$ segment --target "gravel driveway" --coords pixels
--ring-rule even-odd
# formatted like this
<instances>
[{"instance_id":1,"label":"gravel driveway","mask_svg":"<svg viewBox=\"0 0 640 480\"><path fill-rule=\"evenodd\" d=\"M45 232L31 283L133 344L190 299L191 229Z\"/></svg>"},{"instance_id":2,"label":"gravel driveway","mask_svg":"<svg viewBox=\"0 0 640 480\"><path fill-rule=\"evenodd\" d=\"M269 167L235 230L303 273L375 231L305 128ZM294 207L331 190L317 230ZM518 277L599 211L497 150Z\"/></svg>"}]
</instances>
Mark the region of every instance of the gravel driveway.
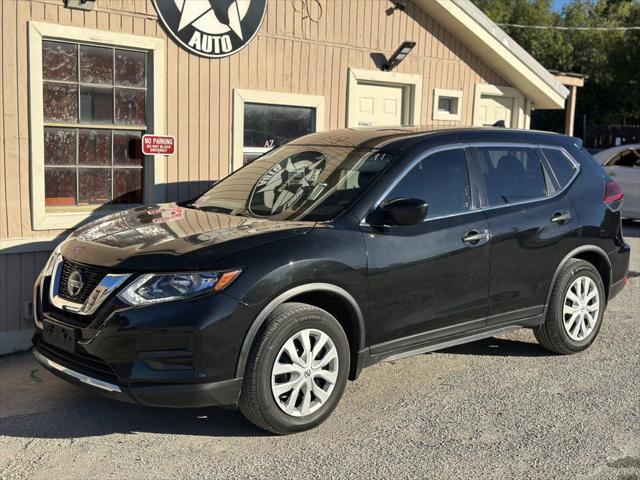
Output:
<instances>
[{"instance_id":1,"label":"gravel driveway","mask_svg":"<svg viewBox=\"0 0 640 480\"><path fill-rule=\"evenodd\" d=\"M587 352L569 357L552 355L538 347L530 331L521 331L439 352L371 367L349 386L333 417L316 430L287 437L268 436L250 425L239 413L217 409L173 410L147 408L111 401L67 384L40 368L28 353L0 358L0 479L86 479L221 478L268 477L308 479L349 477L368 478L549 478L640 479L640 227L625 225L628 240L634 248L629 286L610 304L598 341Z\"/></svg>"}]
</instances>

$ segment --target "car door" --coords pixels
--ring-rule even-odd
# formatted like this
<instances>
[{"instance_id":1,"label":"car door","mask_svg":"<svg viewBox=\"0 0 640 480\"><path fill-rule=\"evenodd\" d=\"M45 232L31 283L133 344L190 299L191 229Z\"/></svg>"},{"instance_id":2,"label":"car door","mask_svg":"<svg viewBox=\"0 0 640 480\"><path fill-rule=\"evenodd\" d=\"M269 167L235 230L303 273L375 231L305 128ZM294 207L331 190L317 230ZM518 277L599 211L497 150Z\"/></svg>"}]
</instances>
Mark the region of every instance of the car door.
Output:
<instances>
[{"instance_id":1,"label":"car door","mask_svg":"<svg viewBox=\"0 0 640 480\"><path fill-rule=\"evenodd\" d=\"M484 326L488 305L489 251L487 244L487 220L482 212L474 211L465 150L460 147L430 154L418 160L383 199L381 204L400 198L417 198L428 202L426 221L416 225L375 227L364 233L368 258L370 341L373 354L388 350L404 348L457 332Z\"/></svg>"},{"instance_id":2,"label":"car door","mask_svg":"<svg viewBox=\"0 0 640 480\"><path fill-rule=\"evenodd\" d=\"M634 148L630 148L617 155L605 165L606 171L621 187L625 195L622 210L623 216L638 219L640 218L640 150Z\"/></svg>"},{"instance_id":3,"label":"car door","mask_svg":"<svg viewBox=\"0 0 640 480\"><path fill-rule=\"evenodd\" d=\"M542 313L550 281L563 256L576 245L576 234L577 216L563 187L551 180L548 168L544 166L542 154L534 146L500 145L487 145L472 147L473 168L477 173L481 204L485 210L491 235L489 243L491 254L488 326L534 316ZM570 182L578 166L565 156L569 171L561 175L565 185Z\"/></svg>"}]
</instances>

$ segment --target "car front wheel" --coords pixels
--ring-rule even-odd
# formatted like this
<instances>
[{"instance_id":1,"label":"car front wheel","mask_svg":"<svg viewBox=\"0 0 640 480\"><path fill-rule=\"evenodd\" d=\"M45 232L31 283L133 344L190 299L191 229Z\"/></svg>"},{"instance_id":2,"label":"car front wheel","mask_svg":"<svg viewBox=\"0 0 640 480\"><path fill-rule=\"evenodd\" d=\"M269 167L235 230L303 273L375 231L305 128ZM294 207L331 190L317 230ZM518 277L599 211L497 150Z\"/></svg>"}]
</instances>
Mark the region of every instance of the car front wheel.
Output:
<instances>
[{"instance_id":1,"label":"car front wheel","mask_svg":"<svg viewBox=\"0 0 640 480\"><path fill-rule=\"evenodd\" d=\"M310 305L299 303L286 303L276 308L268 317L259 336L253 346L245 374L239 406L246 418L258 427L281 435L310 429L323 422L332 412L341 398L348 377L350 356L348 340L339 322L326 311Z\"/></svg>"}]
</instances>

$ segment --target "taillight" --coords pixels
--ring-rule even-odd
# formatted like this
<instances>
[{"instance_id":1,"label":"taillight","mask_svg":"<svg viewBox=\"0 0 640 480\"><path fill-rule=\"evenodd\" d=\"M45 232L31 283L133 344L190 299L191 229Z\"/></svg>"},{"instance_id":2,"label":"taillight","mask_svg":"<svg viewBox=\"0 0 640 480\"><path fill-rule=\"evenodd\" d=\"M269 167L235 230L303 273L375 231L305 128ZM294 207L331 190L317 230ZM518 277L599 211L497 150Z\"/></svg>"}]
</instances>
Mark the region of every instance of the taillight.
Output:
<instances>
[{"instance_id":1,"label":"taillight","mask_svg":"<svg viewBox=\"0 0 640 480\"><path fill-rule=\"evenodd\" d=\"M612 178L608 178L605 185L604 202L608 207L614 210L618 209L623 201L624 193L620 186Z\"/></svg>"}]
</instances>

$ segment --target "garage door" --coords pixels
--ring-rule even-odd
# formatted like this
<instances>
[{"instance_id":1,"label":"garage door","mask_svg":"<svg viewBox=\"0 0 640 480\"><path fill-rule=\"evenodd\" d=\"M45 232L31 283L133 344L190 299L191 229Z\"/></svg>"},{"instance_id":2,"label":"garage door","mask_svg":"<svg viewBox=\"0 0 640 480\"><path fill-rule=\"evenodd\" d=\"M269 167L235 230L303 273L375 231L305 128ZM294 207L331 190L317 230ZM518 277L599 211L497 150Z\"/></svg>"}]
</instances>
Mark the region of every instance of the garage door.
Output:
<instances>
[{"instance_id":1,"label":"garage door","mask_svg":"<svg viewBox=\"0 0 640 480\"><path fill-rule=\"evenodd\" d=\"M479 101L478 109L478 113L476 117L476 124L483 126L490 126L501 120L505 122L505 127L513 127L512 122L513 114L514 98L507 96L498 96L482 94Z\"/></svg>"},{"instance_id":2,"label":"garage door","mask_svg":"<svg viewBox=\"0 0 640 480\"><path fill-rule=\"evenodd\" d=\"M402 125L403 121L403 99L404 89L400 87L384 85L370 84L358 84L357 93L357 125L362 127L381 126L391 126Z\"/></svg>"}]
</instances>

